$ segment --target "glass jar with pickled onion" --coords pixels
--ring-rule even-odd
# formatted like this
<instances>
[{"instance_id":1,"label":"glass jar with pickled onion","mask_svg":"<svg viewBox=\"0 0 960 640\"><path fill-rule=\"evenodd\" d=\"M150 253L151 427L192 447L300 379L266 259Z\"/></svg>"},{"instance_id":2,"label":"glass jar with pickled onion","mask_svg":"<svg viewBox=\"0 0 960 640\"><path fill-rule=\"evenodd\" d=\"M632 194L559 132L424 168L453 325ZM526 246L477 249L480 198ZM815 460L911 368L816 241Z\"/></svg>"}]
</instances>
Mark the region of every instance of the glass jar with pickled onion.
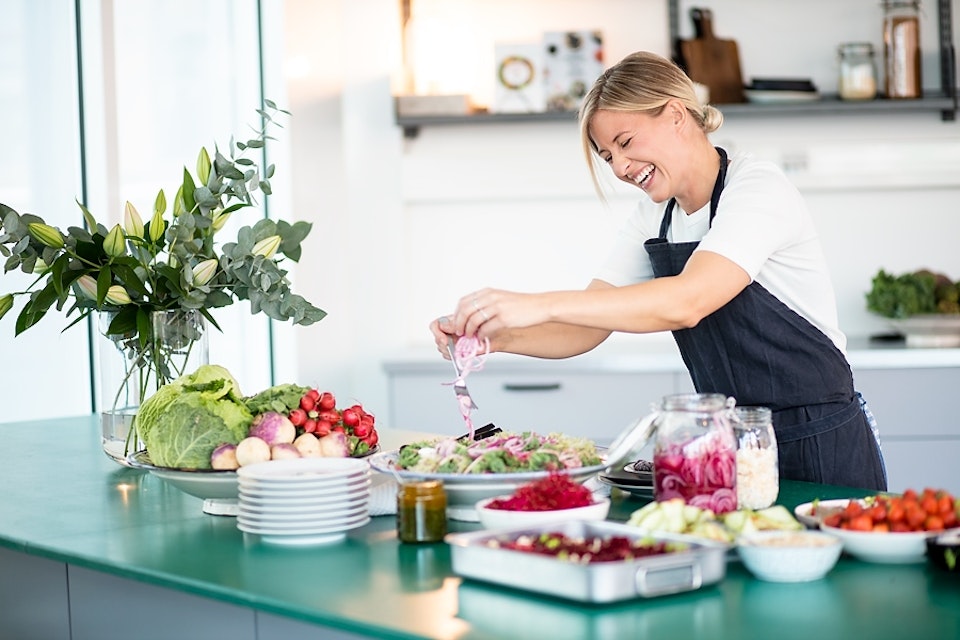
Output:
<instances>
[{"instance_id":1,"label":"glass jar with pickled onion","mask_svg":"<svg viewBox=\"0 0 960 640\"><path fill-rule=\"evenodd\" d=\"M756 510L766 508L774 504L779 492L778 452L776 438L772 421L772 413L769 408L757 406L742 406L735 409L733 427L737 442L737 495L739 508Z\"/></svg>"},{"instance_id":2,"label":"glass jar with pickled onion","mask_svg":"<svg viewBox=\"0 0 960 640\"><path fill-rule=\"evenodd\" d=\"M736 510L738 505L736 486L737 479L736 464L737 444L732 427L734 400L721 394L679 394L666 396L662 400L655 423L656 431L653 462L654 496L658 502L680 497L688 504L713 511L718 514Z\"/></svg>"}]
</instances>

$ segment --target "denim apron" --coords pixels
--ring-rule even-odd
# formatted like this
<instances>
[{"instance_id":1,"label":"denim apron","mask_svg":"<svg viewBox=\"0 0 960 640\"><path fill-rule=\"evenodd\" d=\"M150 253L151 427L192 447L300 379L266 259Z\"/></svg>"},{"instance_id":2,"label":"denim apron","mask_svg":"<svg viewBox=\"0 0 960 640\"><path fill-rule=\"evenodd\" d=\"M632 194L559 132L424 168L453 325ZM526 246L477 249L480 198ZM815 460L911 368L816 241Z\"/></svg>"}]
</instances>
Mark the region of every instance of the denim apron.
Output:
<instances>
[{"instance_id":1,"label":"denim apron","mask_svg":"<svg viewBox=\"0 0 960 640\"><path fill-rule=\"evenodd\" d=\"M700 321L696 327L672 331L696 390L701 393L721 393L735 398L739 406L765 406L771 408L778 445L780 478L880 490L886 490L885 474L879 448L853 384L852 373L844 355L825 334L778 299L754 280L729 303ZM679 275L699 242L670 243L666 240L675 200L669 200L657 237L646 241L644 247L649 256L655 278ZM727 153L718 147L721 162L710 205L710 225L715 217L727 170Z\"/></svg>"}]
</instances>

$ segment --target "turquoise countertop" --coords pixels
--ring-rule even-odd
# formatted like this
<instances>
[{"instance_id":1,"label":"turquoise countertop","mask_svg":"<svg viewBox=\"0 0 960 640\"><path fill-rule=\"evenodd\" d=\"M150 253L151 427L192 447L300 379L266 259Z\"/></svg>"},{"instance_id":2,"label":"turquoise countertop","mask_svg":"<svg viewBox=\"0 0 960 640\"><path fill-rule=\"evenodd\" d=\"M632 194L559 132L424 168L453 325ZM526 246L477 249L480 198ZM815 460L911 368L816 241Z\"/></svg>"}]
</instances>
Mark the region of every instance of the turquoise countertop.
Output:
<instances>
[{"instance_id":1,"label":"turquoise countertop","mask_svg":"<svg viewBox=\"0 0 960 640\"><path fill-rule=\"evenodd\" d=\"M939 571L923 563L908 565L870 564L844 557L826 579L804 584L770 584L753 579L736 560L729 563L727 577L718 585L685 594L601 606L581 605L470 581L452 575L447 545L405 545L397 542L393 516L379 516L338 544L315 547L270 547L244 537L233 518L203 515L200 502L147 473L117 466L101 452L95 417L0 424L0 547L360 635L391 638L726 638L960 638L960 575ZM784 482L780 502L790 507L814 498L846 497L863 494L845 488ZM617 492L610 519L622 520L645 502ZM404 442L404 432L387 431L383 440ZM451 523L451 531L474 530L475 524Z\"/></svg>"}]
</instances>

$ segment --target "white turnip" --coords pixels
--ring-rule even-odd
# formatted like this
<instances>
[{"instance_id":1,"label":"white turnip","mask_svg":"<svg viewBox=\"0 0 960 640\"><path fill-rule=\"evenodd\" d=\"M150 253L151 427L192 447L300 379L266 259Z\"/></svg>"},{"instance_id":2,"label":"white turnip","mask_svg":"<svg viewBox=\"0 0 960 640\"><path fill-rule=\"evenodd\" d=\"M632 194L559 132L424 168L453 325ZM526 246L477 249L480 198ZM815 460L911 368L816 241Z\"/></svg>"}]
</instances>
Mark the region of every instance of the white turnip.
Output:
<instances>
[{"instance_id":1,"label":"white turnip","mask_svg":"<svg viewBox=\"0 0 960 640\"><path fill-rule=\"evenodd\" d=\"M283 443L274 445L270 448L272 460L282 460L302 457L298 448L292 444Z\"/></svg>"},{"instance_id":2,"label":"white turnip","mask_svg":"<svg viewBox=\"0 0 960 640\"><path fill-rule=\"evenodd\" d=\"M255 436L251 436L242 440L236 447L236 457L239 465L244 466L255 463L269 461L271 457L270 445L261 438Z\"/></svg>"},{"instance_id":3,"label":"white turnip","mask_svg":"<svg viewBox=\"0 0 960 640\"><path fill-rule=\"evenodd\" d=\"M321 451L321 455L325 457L348 457L350 453L348 442L344 433L335 431L318 439Z\"/></svg>"},{"instance_id":4,"label":"white turnip","mask_svg":"<svg viewBox=\"0 0 960 640\"><path fill-rule=\"evenodd\" d=\"M271 446L279 444L289 444L293 442L296 436L296 428L289 418L277 412L269 411L256 416L250 427L248 435L260 438Z\"/></svg>"},{"instance_id":5,"label":"white turnip","mask_svg":"<svg viewBox=\"0 0 960 640\"><path fill-rule=\"evenodd\" d=\"M293 444L299 451L302 457L322 457L322 453L319 441L317 437L311 433L304 433L296 438Z\"/></svg>"}]
</instances>

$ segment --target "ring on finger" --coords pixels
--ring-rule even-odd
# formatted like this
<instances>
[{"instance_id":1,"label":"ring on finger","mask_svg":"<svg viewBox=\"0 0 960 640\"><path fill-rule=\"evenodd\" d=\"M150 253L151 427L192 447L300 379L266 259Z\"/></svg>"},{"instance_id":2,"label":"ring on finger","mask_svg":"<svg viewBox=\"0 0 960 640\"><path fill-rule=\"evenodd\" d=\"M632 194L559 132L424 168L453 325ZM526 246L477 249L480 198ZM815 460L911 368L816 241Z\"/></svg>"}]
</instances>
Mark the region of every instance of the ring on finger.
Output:
<instances>
[{"instance_id":1,"label":"ring on finger","mask_svg":"<svg viewBox=\"0 0 960 640\"><path fill-rule=\"evenodd\" d=\"M490 320L488 319L490 319L488 315L484 310L483 308L478 307L477 309L478 311L481 315L485 322Z\"/></svg>"}]
</instances>

